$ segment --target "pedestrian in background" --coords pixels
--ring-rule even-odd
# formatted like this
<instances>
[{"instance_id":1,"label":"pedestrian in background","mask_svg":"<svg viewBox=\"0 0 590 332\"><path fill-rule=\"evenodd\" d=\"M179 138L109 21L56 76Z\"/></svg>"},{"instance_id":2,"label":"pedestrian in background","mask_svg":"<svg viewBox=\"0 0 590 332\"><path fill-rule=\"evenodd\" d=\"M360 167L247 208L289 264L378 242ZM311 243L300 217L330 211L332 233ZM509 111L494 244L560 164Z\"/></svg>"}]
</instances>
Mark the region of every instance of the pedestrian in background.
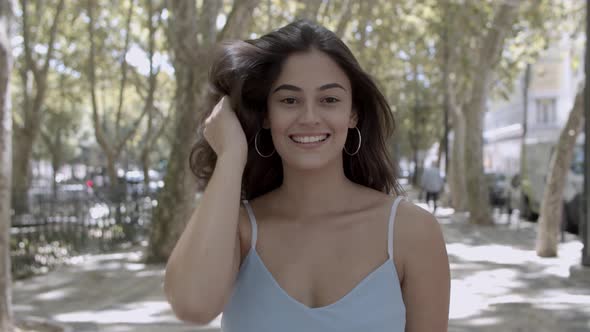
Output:
<instances>
[{"instance_id":1,"label":"pedestrian in background","mask_svg":"<svg viewBox=\"0 0 590 332\"><path fill-rule=\"evenodd\" d=\"M444 182L440 174L440 171L437 165L436 161L432 161L430 167L426 168L423 172L420 183L422 191L426 193L425 203L430 207L430 201L434 202L433 203L433 208L432 213L435 214L437 207L437 201L444 184Z\"/></svg>"}]
</instances>

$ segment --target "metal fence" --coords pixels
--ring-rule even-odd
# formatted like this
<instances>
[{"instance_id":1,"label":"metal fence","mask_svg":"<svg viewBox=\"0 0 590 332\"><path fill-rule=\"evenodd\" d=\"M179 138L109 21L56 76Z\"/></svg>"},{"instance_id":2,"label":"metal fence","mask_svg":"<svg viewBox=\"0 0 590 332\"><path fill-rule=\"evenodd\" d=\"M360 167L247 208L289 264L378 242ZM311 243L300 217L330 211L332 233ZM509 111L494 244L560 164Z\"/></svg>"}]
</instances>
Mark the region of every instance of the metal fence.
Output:
<instances>
[{"instance_id":1,"label":"metal fence","mask_svg":"<svg viewBox=\"0 0 590 332\"><path fill-rule=\"evenodd\" d=\"M85 253L109 251L124 243L136 243L147 238L153 207L157 204L153 195L143 195L139 193L133 193L120 202L113 202L96 193L80 192L74 194L45 195L37 196L30 201L30 214L13 216L11 228L11 255L13 276L18 279L47 269L54 265L59 264L72 255Z\"/></svg>"}]
</instances>

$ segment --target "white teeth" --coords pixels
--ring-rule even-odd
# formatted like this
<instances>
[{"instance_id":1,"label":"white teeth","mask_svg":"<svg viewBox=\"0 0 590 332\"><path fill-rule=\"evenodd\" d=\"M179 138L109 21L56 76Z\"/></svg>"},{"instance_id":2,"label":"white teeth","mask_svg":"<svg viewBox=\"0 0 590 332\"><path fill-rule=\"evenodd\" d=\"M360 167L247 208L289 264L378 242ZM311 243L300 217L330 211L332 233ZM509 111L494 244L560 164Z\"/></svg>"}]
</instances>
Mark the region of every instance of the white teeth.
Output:
<instances>
[{"instance_id":1,"label":"white teeth","mask_svg":"<svg viewBox=\"0 0 590 332\"><path fill-rule=\"evenodd\" d=\"M312 143L322 141L326 139L327 139L328 135L326 133L325 135L317 136L291 136L291 139L296 142L299 143Z\"/></svg>"}]
</instances>

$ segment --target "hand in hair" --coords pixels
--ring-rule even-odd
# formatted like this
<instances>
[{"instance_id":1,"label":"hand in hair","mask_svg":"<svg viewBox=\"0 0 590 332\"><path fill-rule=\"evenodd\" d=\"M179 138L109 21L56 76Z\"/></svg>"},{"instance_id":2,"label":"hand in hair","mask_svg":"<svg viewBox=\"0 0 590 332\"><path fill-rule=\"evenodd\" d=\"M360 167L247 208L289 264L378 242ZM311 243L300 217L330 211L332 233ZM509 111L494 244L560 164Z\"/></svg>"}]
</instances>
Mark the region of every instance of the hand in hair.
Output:
<instances>
[{"instance_id":1,"label":"hand in hair","mask_svg":"<svg viewBox=\"0 0 590 332\"><path fill-rule=\"evenodd\" d=\"M237 117L230 104L228 96L224 96L215 106L210 116L205 120L203 132L205 138L217 155L218 159L222 157L229 157L244 163L245 165L247 158L247 142L245 134Z\"/></svg>"}]
</instances>

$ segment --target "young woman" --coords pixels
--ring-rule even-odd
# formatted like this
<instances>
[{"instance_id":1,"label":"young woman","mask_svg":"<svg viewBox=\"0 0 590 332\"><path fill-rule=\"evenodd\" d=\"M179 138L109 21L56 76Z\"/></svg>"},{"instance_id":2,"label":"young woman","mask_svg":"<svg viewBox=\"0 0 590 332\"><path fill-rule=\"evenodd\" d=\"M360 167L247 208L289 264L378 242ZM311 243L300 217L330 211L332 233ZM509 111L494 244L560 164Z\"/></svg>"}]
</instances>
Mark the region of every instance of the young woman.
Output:
<instances>
[{"instance_id":1,"label":"young woman","mask_svg":"<svg viewBox=\"0 0 590 332\"><path fill-rule=\"evenodd\" d=\"M447 331L450 282L448 259L440 226L431 214L405 200L396 179L396 168L388 153L388 143L394 127L392 113L384 97L370 77L362 69L346 45L332 32L309 21L297 21L257 39L223 44L211 70L212 111L203 116L201 137L191 153L191 169L207 185L198 206L172 253L166 269L165 291L175 313L181 319L202 324L209 322L222 312L222 329L227 332L302 331Z\"/></svg>"}]
</instances>

